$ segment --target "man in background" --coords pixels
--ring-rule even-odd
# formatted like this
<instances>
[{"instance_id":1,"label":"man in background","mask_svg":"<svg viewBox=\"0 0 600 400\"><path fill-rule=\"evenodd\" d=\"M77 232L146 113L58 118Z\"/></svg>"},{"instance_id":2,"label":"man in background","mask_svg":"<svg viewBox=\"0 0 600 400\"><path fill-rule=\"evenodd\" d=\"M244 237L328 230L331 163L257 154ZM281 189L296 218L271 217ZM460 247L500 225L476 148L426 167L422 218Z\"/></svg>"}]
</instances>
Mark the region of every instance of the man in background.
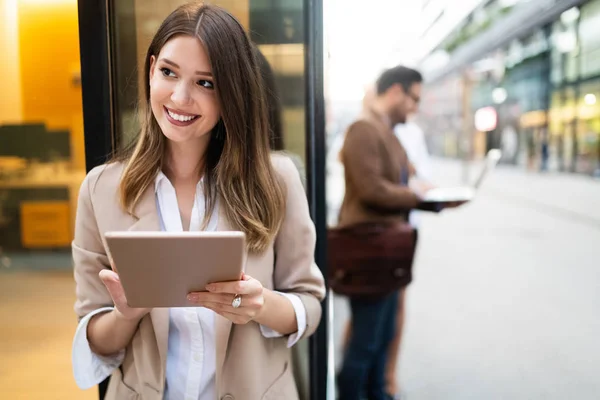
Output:
<instances>
[{"instance_id":1,"label":"man in background","mask_svg":"<svg viewBox=\"0 0 600 400\"><path fill-rule=\"evenodd\" d=\"M406 93L412 99L405 103L407 116L405 122L398 122L394 128L394 133L402 145L414 170L410 185L417 193L423 193L432 187L432 166L423 131L412 119L417 112L420 101L420 90ZM394 337L389 346L385 373L386 389L387 393L394 394L400 393L397 378L397 368L405 317L406 299L405 288L400 291L397 306L395 332ZM368 110L376 97L376 87L368 87L363 98L363 108ZM420 224L421 211L412 210L409 215L409 221L413 227L418 228ZM407 72L414 76L420 86L423 76L417 71L407 68ZM351 330L347 328L345 339L346 343Z\"/></svg>"},{"instance_id":2,"label":"man in background","mask_svg":"<svg viewBox=\"0 0 600 400\"><path fill-rule=\"evenodd\" d=\"M393 130L396 125L405 123L409 113L416 108L420 95L422 77L420 72L401 66L384 71L379 78L373 92L365 97L365 113L348 128L341 153L345 174L345 193L339 217L339 227L369 222L390 221L408 221L409 210L419 207L420 196L408 186L409 178L415 173L406 153ZM346 331L346 349L342 367L338 376L338 386L340 398L345 400L360 399L364 393L371 400L393 400L397 394L394 376L391 382L386 381L386 372L394 336L399 338L402 332L397 329L396 317L398 306L402 307L404 288L382 298L372 301L350 296L351 322Z\"/></svg>"},{"instance_id":3,"label":"man in background","mask_svg":"<svg viewBox=\"0 0 600 400\"><path fill-rule=\"evenodd\" d=\"M412 119L417 112L420 101L420 97L416 97L409 104L409 118L403 123L397 124L394 129L394 133L404 148L406 152L410 162L414 168L415 174L410 184L419 193L423 193L432 187L432 169L430 157L425 139L424 132ZM399 299L396 316L396 325L395 336L390 344L389 349L386 367L386 384L388 393L400 393L397 380L397 367L405 318L406 302L406 288L399 293ZM414 228L418 230L420 223L421 211L416 210L412 210L409 215L409 221Z\"/></svg>"}]
</instances>

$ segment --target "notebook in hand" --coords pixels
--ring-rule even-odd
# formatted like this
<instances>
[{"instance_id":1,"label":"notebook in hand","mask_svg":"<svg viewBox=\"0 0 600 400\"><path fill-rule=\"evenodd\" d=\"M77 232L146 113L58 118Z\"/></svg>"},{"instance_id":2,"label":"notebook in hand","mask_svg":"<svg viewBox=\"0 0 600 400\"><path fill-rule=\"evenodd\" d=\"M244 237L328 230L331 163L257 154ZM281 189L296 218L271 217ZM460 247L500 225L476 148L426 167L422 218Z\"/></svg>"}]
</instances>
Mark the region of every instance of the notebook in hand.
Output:
<instances>
[{"instance_id":1,"label":"notebook in hand","mask_svg":"<svg viewBox=\"0 0 600 400\"><path fill-rule=\"evenodd\" d=\"M427 191L422 197L422 201L426 203L461 202L471 201L475 196L481 184L485 178L496 166L501 156L501 151L497 149L492 149L487 153L484 165L476 181L470 186L446 187L435 188Z\"/></svg>"}]
</instances>

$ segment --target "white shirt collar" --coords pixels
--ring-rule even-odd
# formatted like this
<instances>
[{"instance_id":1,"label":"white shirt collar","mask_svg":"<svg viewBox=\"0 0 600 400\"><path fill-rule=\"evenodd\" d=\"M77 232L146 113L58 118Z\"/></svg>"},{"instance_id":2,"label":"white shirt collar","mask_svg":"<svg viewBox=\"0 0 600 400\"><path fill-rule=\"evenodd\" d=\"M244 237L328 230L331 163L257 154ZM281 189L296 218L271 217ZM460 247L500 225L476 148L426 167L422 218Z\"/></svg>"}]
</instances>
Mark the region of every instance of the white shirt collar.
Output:
<instances>
[{"instance_id":1,"label":"white shirt collar","mask_svg":"<svg viewBox=\"0 0 600 400\"><path fill-rule=\"evenodd\" d=\"M165 181L172 185L167 176L161 171L159 171L156 177L155 182L155 192L156 194L159 190L160 186ZM199 193L203 193L203 178L201 178L197 184L196 189L198 194Z\"/></svg>"},{"instance_id":2,"label":"white shirt collar","mask_svg":"<svg viewBox=\"0 0 600 400\"><path fill-rule=\"evenodd\" d=\"M160 170L155 180L155 193L162 230L179 232L183 230L179 210L176 192L175 188L164 173ZM206 206L203 187L203 179L200 179L196 187L196 192L191 216L190 231L197 231L201 229L200 223L204 215ZM219 208L218 198L215 203L213 212L206 227L205 231L217 231Z\"/></svg>"}]
</instances>

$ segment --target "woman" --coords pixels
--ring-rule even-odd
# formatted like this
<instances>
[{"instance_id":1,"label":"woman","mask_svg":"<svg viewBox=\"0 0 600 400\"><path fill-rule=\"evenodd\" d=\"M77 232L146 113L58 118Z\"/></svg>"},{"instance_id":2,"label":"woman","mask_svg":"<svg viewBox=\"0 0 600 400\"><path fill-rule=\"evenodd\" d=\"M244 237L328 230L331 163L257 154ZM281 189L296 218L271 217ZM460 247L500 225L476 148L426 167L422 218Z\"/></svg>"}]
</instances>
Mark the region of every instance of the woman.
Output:
<instances>
[{"instance_id":1,"label":"woman","mask_svg":"<svg viewBox=\"0 0 600 400\"><path fill-rule=\"evenodd\" d=\"M292 162L281 156L271 156L269 150L267 110L264 103L259 69L248 38L237 20L221 8L191 3L176 9L162 24L149 47L145 64L145 91L141 133L134 147L110 164L93 169L84 180L80 192L73 249L77 299L74 309L81 319L74 339L73 358L75 377L81 388L91 387L112 374L106 399L225 399L298 398L290 364L290 347L303 337L312 334L318 325L325 288L322 277L313 260L315 233L298 173ZM130 230L146 231L237 230L245 232L248 252L244 275L240 281L211 284L208 292L189 293L190 308L140 309L128 307L118 276L110 267L103 232ZM234 299L241 294L241 304Z\"/></svg>"}]
</instances>

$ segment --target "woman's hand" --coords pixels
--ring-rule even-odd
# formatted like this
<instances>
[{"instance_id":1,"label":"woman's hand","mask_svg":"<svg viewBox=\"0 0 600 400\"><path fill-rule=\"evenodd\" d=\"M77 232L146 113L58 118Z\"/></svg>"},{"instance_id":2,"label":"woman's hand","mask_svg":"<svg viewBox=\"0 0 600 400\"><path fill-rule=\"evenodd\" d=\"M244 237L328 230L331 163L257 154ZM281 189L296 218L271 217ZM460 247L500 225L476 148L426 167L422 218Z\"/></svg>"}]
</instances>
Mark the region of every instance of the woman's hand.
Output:
<instances>
[{"instance_id":1,"label":"woman's hand","mask_svg":"<svg viewBox=\"0 0 600 400\"><path fill-rule=\"evenodd\" d=\"M117 317L130 321L140 320L144 316L150 312L151 308L133 308L128 306L123 287L120 281L118 274L112 270L104 269L99 274L99 276L109 292L113 301L115 308L114 312Z\"/></svg>"},{"instance_id":2,"label":"woman's hand","mask_svg":"<svg viewBox=\"0 0 600 400\"><path fill-rule=\"evenodd\" d=\"M264 289L260 281L247 275L243 274L240 281L225 282L221 282L209 284L206 288L209 292L193 292L188 294L188 300L194 305L208 308L236 324L245 324L257 318L263 310L265 302L264 295ZM236 295L241 297L241 302L237 308L233 308L233 301Z\"/></svg>"}]
</instances>

